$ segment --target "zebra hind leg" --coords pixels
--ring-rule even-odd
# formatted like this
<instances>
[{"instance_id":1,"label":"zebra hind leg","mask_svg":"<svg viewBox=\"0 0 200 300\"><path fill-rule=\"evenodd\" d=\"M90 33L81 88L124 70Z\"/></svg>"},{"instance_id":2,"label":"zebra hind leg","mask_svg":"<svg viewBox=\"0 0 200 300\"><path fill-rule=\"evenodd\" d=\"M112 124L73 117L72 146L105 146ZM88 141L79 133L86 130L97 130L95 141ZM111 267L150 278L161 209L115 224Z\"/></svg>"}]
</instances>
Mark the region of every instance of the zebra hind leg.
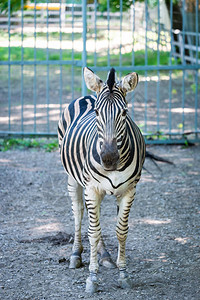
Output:
<instances>
[{"instance_id":1,"label":"zebra hind leg","mask_svg":"<svg viewBox=\"0 0 200 300\"><path fill-rule=\"evenodd\" d=\"M99 264L102 265L107 268L116 268L116 264L112 261L111 257L108 251L106 250L104 242L102 237L101 237L98 244L97 250L100 255L100 259Z\"/></svg>"},{"instance_id":2,"label":"zebra hind leg","mask_svg":"<svg viewBox=\"0 0 200 300\"><path fill-rule=\"evenodd\" d=\"M81 256L83 249L81 238L81 224L83 216L84 207L83 202L83 195L82 197L83 188L70 176L69 175L68 182L68 189L72 202L72 208L74 216L75 224L75 234L74 238L73 251L70 260L69 268L74 269L74 268L78 268L82 266L82 260Z\"/></svg>"}]
</instances>

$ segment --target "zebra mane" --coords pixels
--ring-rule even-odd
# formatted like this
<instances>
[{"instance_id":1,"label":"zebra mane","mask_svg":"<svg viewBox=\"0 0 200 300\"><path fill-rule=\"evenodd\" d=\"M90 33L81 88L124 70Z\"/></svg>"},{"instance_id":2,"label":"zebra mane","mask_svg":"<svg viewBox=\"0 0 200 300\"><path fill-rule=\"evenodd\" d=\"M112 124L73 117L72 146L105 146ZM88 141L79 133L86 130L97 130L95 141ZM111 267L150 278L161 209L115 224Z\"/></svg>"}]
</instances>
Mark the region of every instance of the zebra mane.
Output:
<instances>
[{"instance_id":1,"label":"zebra mane","mask_svg":"<svg viewBox=\"0 0 200 300\"><path fill-rule=\"evenodd\" d=\"M107 82L106 82L109 88L110 93L112 93L114 82L115 84L115 70L116 69L112 68L111 69L108 76Z\"/></svg>"}]
</instances>

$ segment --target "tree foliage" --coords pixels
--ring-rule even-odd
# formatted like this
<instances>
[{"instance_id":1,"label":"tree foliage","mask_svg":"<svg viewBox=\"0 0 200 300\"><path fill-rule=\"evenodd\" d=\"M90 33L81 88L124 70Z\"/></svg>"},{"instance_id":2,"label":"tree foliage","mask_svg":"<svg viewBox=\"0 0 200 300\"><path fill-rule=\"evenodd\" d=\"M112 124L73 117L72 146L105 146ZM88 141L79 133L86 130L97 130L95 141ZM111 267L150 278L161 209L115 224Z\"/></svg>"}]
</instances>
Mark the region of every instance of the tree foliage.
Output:
<instances>
[{"instance_id":1,"label":"tree foliage","mask_svg":"<svg viewBox=\"0 0 200 300\"><path fill-rule=\"evenodd\" d=\"M120 10L120 0L109 0L110 11L112 12L116 12ZM98 0L99 5L98 6L100 11L105 12L103 11L107 11L108 7L108 1L106 0ZM123 11L127 11L131 6L133 3L133 1L131 0L122 0L122 7ZM149 7L153 7L157 5L158 4L158 0L147 0L148 5ZM135 0L135 2L145 2L145 0ZM181 1L182 0L172 0L173 2L173 3ZM93 0L87 0L91 3L93 3Z\"/></svg>"},{"instance_id":2,"label":"tree foliage","mask_svg":"<svg viewBox=\"0 0 200 300\"><path fill-rule=\"evenodd\" d=\"M109 1L109 6L110 6L109 8L111 12L115 12L120 11L120 0L111 0L113 1ZM107 0L100 0L98 1L99 5L98 6L100 11L103 12L108 10ZM127 11L129 9L133 2L132 0L125 0L127 1L122 1L122 7L123 11Z\"/></svg>"},{"instance_id":3,"label":"tree foliage","mask_svg":"<svg viewBox=\"0 0 200 300\"><path fill-rule=\"evenodd\" d=\"M121 11L120 10L120 0L109 0L110 11L113 12ZM98 4L99 10L103 12L108 10L108 0L98 0ZM122 7L123 11L126 11L130 8L133 3L133 1L131 0L122 0ZM154 7L158 4L158 0L147 0L147 3L149 7ZM173 4L175 4L179 2L181 2L181 0L172 0L173 2ZM135 0L135 2L145 2L145 0ZM88 0L88 3L94 3L94 0ZM164 0L167 1L171 1L169 0ZM193 0L191 1L195 1L197 0ZM190 0L185 0L188 1Z\"/></svg>"},{"instance_id":4,"label":"tree foliage","mask_svg":"<svg viewBox=\"0 0 200 300\"><path fill-rule=\"evenodd\" d=\"M28 1L29 0L24 0L23 3L22 2L21 0L10 0L10 14L11 14L16 11L21 9L21 5L23 4L24 6ZM0 12L3 13L8 13L9 9L9 1L7 0L1 0L0 3Z\"/></svg>"}]
</instances>

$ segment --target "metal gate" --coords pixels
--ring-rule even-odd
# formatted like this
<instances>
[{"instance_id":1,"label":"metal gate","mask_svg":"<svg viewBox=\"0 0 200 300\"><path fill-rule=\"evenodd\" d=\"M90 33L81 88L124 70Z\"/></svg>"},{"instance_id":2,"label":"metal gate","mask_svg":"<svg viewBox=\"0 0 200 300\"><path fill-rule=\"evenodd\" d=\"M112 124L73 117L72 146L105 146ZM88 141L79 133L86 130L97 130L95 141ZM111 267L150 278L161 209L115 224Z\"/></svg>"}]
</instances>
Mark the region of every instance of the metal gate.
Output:
<instances>
[{"instance_id":1,"label":"metal gate","mask_svg":"<svg viewBox=\"0 0 200 300\"><path fill-rule=\"evenodd\" d=\"M172 0L148 1L140 2L119 0L117 5L113 6L113 2L108 0L105 6L95 0L89 5L86 0L82 1L44 1L32 0L27 3L21 0L21 9L16 12L12 10L12 1L9 0L7 10L0 18L0 136L56 136L57 122L64 107L72 100L82 95L89 93L82 79L82 68L88 66L102 78L106 79L107 72L112 66L116 69L119 78L127 73L134 71L139 73L140 82L135 92L128 95L129 107L132 117L141 129L146 138L146 143L182 143L186 141L199 142L200 125L199 82L200 56L199 12L200 8L198 0L182 0L178 16Z\"/></svg>"}]
</instances>

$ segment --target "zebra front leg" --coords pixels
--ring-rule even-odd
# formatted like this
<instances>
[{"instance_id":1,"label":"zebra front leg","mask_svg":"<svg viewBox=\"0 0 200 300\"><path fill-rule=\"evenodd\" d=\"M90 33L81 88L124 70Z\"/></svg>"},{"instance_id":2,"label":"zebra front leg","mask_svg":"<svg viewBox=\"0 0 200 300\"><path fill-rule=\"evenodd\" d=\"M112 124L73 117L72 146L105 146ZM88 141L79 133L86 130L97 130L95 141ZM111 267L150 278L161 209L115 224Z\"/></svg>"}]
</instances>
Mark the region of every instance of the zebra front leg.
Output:
<instances>
[{"instance_id":1,"label":"zebra front leg","mask_svg":"<svg viewBox=\"0 0 200 300\"><path fill-rule=\"evenodd\" d=\"M128 275L126 269L126 261L125 250L126 242L128 231L128 220L130 209L134 199L135 193L135 188L133 189L128 191L128 193L120 199L118 199L119 209L117 222L116 229L117 236L119 243L118 252L117 265L119 269L120 274L119 279L119 283L121 288L131 288L132 286L132 281L130 277Z\"/></svg>"},{"instance_id":2,"label":"zebra front leg","mask_svg":"<svg viewBox=\"0 0 200 300\"><path fill-rule=\"evenodd\" d=\"M89 223L88 234L90 245L90 263L89 268L90 274L86 281L86 292L92 294L97 291L98 286L97 281L98 264L97 253L97 246L101 236L100 217L100 207L101 201L103 197L103 194L97 193L94 189L88 188L86 188L85 193L85 199L88 212Z\"/></svg>"},{"instance_id":3,"label":"zebra front leg","mask_svg":"<svg viewBox=\"0 0 200 300\"><path fill-rule=\"evenodd\" d=\"M84 208L83 203L83 195L82 197L83 188L70 176L69 175L68 182L68 189L72 202L72 208L74 216L75 224L75 232L73 248L72 254L70 258L70 261L69 268L77 268L81 267L82 263L81 254L83 250L83 248L81 240L81 223L82 221Z\"/></svg>"}]
</instances>

